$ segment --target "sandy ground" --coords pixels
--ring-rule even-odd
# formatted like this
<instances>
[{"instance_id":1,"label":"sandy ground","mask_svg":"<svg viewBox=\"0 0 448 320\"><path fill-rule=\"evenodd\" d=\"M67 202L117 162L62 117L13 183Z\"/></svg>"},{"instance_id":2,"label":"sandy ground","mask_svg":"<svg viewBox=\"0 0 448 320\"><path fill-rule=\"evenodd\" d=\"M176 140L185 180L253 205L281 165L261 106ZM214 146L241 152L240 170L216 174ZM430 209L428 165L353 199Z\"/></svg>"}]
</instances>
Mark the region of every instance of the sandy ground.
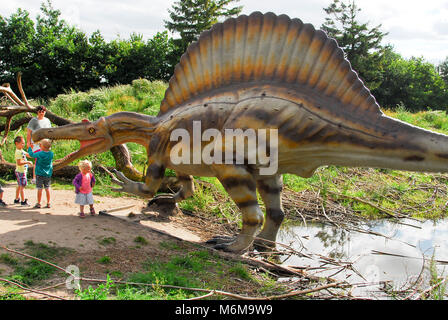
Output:
<instances>
[{"instance_id":1,"label":"sandy ground","mask_svg":"<svg viewBox=\"0 0 448 320\"><path fill-rule=\"evenodd\" d=\"M196 213L188 215L177 209L177 214L171 215L172 209L154 207L146 208L147 200L127 197L102 197L94 195L96 215L87 214L83 220L79 216L79 206L74 203L75 193L70 190L51 190L51 208L33 209L37 196L37 189L25 189L25 196L28 200L28 208L14 203L16 185L11 184L2 187L4 190L3 199L9 206L0 208L0 254L9 253L3 247L26 253L26 242L31 241L38 244L68 248L68 252L55 260L59 267L64 268L74 265L79 268L82 277L98 279L105 279L106 275L112 271L119 271L124 275L144 270L144 262L155 260L170 260L171 256L196 248L188 244L193 243L204 245L204 241L218 234L232 234L228 226L218 223L212 218L202 217ZM45 284L51 286L58 284L50 292L68 299L76 299L72 290L64 289L66 275L47 280ZM10 266L0 261L0 276L5 276L14 272ZM37 299L52 299L38 294L27 295ZM110 257L110 263L102 264L99 260L105 256ZM172 243L176 243L177 249L169 249ZM42 205L47 205L44 191ZM107 210L121 208L121 210L107 213ZM144 238L145 243L137 242L137 238ZM104 239L114 239L106 244ZM106 214L97 214L101 211L106 211ZM83 286L90 285L83 282Z\"/></svg>"},{"instance_id":2,"label":"sandy ground","mask_svg":"<svg viewBox=\"0 0 448 320\"><path fill-rule=\"evenodd\" d=\"M146 206L146 202L140 199L120 197L114 198L94 196L97 215L92 217L87 213L85 219L79 218L79 206L74 203L75 192L67 190L51 190L51 208L45 208L37 209L33 208L37 198L36 189L25 189L25 195L30 205L26 207L12 203L15 196L15 185L3 186L4 191L3 200L9 205L4 208L0 206L0 244L10 247L23 247L24 242L31 240L36 243L52 244L73 249L82 252L98 249L100 246L98 242L102 239L112 237L116 239L116 243L126 246L135 245L134 238L141 236L148 240L159 240L161 237L160 233L154 232L153 228L172 234L179 238L191 241L201 241L199 236L182 227L172 219L151 219L139 222L137 216L141 217L142 209ZM99 211L125 207L132 206L128 208L111 213L112 215L123 219L118 219L108 216L98 215ZM44 191L42 205L43 206L47 203ZM128 214L136 215L135 219L128 218ZM150 211L145 214L152 216ZM89 212L87 206L85 212ZM154 213L154 218L158 215Z\"/></svg>"},{"instance_id":3,"label":"sandy ground","mask_svg":"<svg viewBox=\"0 0 448 320\"><path fill-rule=\"evenodd\" d=\"M5 185L3 199L9 206L0 208L0 245L5 247L23 252L26 241L71 249L71 253L58 262L64 268L73 264L78 265L86 277L104 277L108 270L120 270L124 274L128 272L136 272L146 259L166 258L170 253L159 243L176 241L181 245L186 242L201 243L214 235L220 228L218 224L197 216L190 216L178 211L177 215L172 216L162 215L158 209L154 211L146 209L146 200L127 197L106 197L94 196L97 215L93 216L87 215L83 220L79 216L79 206L74 203L75 193L69 190L51 190L51 208L45 208L37 209L33 208L37 198L37 189L26 189L25 194L30 206L24 207L19 204L13 204L15 193L15 185ZM97 260L106 255L111 257L112 263L107 265L100 264ZM5 275L12 271L8 265L0 263L0 274ZM129 207L106 215L97 213L103 210L108 210ZM145 238L146 242L143 246L135 241L137 237ZM106 244L103 241L108 238L113 238L114 242ZM42 205L47 204L44 191ZM0 254L7 253L0 246Z\"/></svg>"}]
</instances>

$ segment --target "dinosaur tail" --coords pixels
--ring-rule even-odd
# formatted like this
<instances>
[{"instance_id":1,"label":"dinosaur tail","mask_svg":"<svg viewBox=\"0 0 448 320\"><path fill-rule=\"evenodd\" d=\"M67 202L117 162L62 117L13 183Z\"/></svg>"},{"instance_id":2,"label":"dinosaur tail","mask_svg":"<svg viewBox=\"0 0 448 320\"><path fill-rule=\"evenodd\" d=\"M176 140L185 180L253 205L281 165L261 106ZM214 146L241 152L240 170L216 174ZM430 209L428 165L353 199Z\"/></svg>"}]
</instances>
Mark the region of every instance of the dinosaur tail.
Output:
<instances>
[{"instance_id":1,"label":"dinosaur tail","mask_svg":"<svg viewBox=\"0 0 448 320\"><path fill-rule=\"evenodd\" d=\"M198 41L191 44L176 67L161 105L160 115L175 108L204 93L231 85L260 82L276 82L292 87L298 86L311 88L328 97L337 99L343 105L351 105L369 112L380 113L379 107L370 92L352 69L350 64L344 57L344 53L338 46L335 40L328 37L325 32L316 29L310 24L304 24L300 19L291 19L285 15L276 16L272 13L263 14L255 11L249 16L244 15L215 24L211 29L202 33Z\"/></svg>"}]
</instances>

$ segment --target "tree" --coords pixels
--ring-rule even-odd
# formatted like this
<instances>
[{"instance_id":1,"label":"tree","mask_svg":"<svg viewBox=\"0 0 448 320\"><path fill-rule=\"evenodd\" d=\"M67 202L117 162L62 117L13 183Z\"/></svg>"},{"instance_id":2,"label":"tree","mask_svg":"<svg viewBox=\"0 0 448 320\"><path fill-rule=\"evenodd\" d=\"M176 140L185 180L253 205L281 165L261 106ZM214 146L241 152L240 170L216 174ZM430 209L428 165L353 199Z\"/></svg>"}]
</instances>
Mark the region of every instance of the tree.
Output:
<instances>
[{"instance_id":1,"label":"tree","mask_svg":"<svg viewBox=\"0 0 448 320\"><path fill-rule=\"evenodd\" d=\"M177 47L177 52L179 56L184 52L190 43L198 39L201 32L205 30L210 29L212 25L216 23L220 17L228 17L237 15L241 12L242 8L241 6L233 7L229 9L225 8L231 3L240 1L238 0L180 0L173 3L172 10L168 10L171 21L165 21L165 27L171 32L180 34L180 39L176 39L175 43Z\"/></svg>"},{"instance_id":2,"label":"tree","mask_svg":"<svg viewBox=\"0 0 448 320\"><path fill-rule=\"evenodd\" d=\"M29 17L29 12L19 9L8 18L0 17L0 83L14 83L15 75L24 69L34 69L33 53L34 25L33 21Z\"/></svg>"},{"instance_id":3,"label":"tree","mask_svg":"<svg viewBox=\"0 0 448 320\"><path fill-rule=\"evenodd\" d=\"M361 10L353 0L348 4L338 0L333 0L332 4L323 10L331 17L327 17L321 27L329 36L337 40L340 47L344 50L346 57L350 62L354 70L357 71L360 77L372 91L380 85L380 71L377 66L379 65L384 53L384 48L381 44L382 38L388 34L380 31L381 24L375 27L370 29L367 23L361 23L357 21L357 15Z\"/></svg>"},{"instance_id":4,"label":"tree","mask_svg":"<svg viewBox=\"0 0 448 320\"><path fill-rule=\"evenodd\" d=\"M27 11L19 9L7 19L0 16L0 83L10 83L16 91L14 77L20 71L26 80L27 90L30 98L40 97L45 98L53 97L70 89L84 91L103 85L112 85L120 83L131 83L133 79L144 78L151 80L169 80L177 60L174 55L175 47L172 38L168 37L168 32L158 33L151 39L145 42L142 36L137 34L132 34L128 40L118 39L107 43L99 31L94 32L89 38L81 30L67 24L61 17L61 12L53 8L50 0L41 3L41 10L36 20L36 24L30 19Z\"/></svg>"},{"instance_id":5,"label":"tree","mask_svg":"<svg viewBox=\"0 0 448 320\"><path fill-rule=\"evenodd\" d=\"M438 70L440 75L442 78L446 83L448 86L448 57L446 57L446 59L438 66Z\"/></svg>"},{"instance_id":6,"label":"tree","mask_svg":"<svg viewBox=\"0 0 448 320\"><path fill-rule=\"evenodd\" d=\"M60 11L53 8L50 0L41 4L41 14L37 18L36 26L31 19L27 11L19 9L8 20L0 16L0 65L2 72L0 76L1 82L13 83L15 75L20 71L27 80L28 91L31 97L52 97L70 88L86 89L84 81L86 72L85 57L88 51L88 40L84 33L73 27L68 26L66 22L60 19Z\"/></svg>"},{"instance_id":7,"label":"tree","mask_svg":"<svg viewBox=\"0 0 448 320\"><path fill-rule=\"evenodd\" d=\"M145 42L142 36L137 34L132 34L129 40L119 39L111 41L107 46L108 53L105 59L106 63L104 71L105 82L112 85L119 83L131 83L134 79L143 78L150 80L169 80L174 68L174 63L170 59L174 50L173 40L169 38L167 32L162 33L158 33L151 39Z\"/></svg>"},{"instance_id":8,"label":"tree","mask_svg":"<svg viewBox=\"0 0 448 320\"><path fill-rule=\"evenodd\" d=\"M381 105L393 108L402 103L409 111L415 111L426 110L427 108L444 110L447 108L448 94L448 86L437 71L436 67L422 58L417 58L405 59L393 51L391 47L387 47L383 60L380 66L382 82L379 87L374 90L373 93Z\"/></svg>"}]
</instances>

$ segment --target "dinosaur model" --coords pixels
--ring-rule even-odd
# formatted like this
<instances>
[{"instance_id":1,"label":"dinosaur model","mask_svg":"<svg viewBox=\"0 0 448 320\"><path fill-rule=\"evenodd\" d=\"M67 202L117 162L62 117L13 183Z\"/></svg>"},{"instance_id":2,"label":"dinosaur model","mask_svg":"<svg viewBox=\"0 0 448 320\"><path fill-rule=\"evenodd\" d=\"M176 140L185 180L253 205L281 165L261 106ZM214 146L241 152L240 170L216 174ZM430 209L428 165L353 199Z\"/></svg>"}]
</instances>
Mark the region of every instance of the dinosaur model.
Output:
<instances>
[{"instance_id":1,"label":"dinosaur model","mask_svg":"<svg viewBox=\"0 0 448 320\"><path fill-rule=\"evenodd\" d=\"M377 167L404 170L434 172L448 172L448 136L435 133L389 118L382 113L375 99L354 71L335 41L311 25L284 15L255 12L248 16L244 15L215 24L211 29L202 33L198 41L191 44L176 67L158 114L154 117L130 112L119 112L92 122L86 122L48 129L40 129L34 133L33 140L37 141L43 138L58 139L78 139L81 143L81 149L63 159L57 166L64 165L82 156L105 151L116 145L133 142L145 145L148 153L148 166L145 182L134 182L117 172L120 188L112 190L128 192L146 198L153 198L161 183L166 167L176 171L182 187L173 197L173 201L180 201L193 194L193 176L216 176L242 212L242 230L235 238L216 238L216 247L239 253L248 248L257 235L256 247L272 247L284 216L281 199L282 174L290 173L309 178L318 167L326 165L361 167ZM199 122L201 133L211 129L223 133L229 129L276 130L278 136L270 135L265 140L270 151L276 153L276 172L264 176L259 171L267 166L266 162L248 163L247 158L251 150L245 150L244 163L216 161L211 163L198 162L188 163L173 161L172 151L187 152L191 146L183 142L183 149L170 135L177 129L185 130L193 137ZM216 152L225 151L228 145L211 139L200 142L202 147L213 145ZM266 208L265 218L257 200L257 189Z\"/></svg>"}]
</instances>

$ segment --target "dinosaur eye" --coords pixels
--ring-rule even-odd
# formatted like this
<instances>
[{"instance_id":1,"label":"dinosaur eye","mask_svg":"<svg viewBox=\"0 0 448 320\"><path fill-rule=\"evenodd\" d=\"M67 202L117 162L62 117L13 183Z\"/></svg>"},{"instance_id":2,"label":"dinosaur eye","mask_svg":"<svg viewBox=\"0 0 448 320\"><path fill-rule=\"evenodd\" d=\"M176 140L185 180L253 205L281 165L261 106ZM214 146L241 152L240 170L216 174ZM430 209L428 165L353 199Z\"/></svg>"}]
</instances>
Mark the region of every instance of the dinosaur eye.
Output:
<instances>
[{"instance_id":1,"label":"dinosaur eye","mask_svg":"<svg viewBox=\"0 0 448 320\"><path fill-rule=\"evenodd\" d=\"M95 135L96 130L94 129L96 128L90 127L92 128L89 128L88 132L90 133L88 134Z\"/></svg>"}]
</instances>

